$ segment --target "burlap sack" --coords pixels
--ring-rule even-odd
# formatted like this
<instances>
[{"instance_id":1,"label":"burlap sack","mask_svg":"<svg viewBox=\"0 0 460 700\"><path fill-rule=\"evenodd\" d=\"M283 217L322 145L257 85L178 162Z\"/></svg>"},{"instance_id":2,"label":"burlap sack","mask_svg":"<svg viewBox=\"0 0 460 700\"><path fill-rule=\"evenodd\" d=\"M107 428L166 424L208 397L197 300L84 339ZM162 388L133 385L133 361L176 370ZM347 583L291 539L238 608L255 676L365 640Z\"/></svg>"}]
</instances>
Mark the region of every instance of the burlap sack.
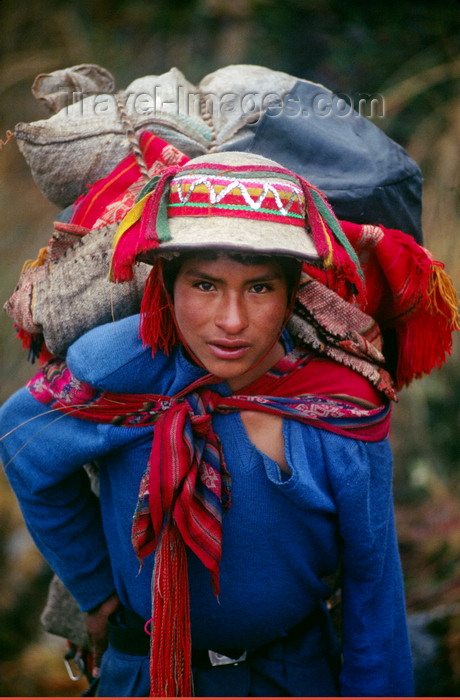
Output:
<instances>
[{"instance_id":1,"label":"burlap sack","mask_svg":"<svg viewBox=\"0 0 460 700\"><path fill-rule=\"evenodd\" d=\"M115 96L111 93L90 94L67 105L50 118L30 123L17 123L15 131L17 143L31 170L33 178L46 197L57 206L66 207L85 191L88 186L110 173L117 164L130 153L129 142L122 124ZM187 104L189 93L196 93L196 88L188 82L181 72L173 68L162 76L149 76L134 81L121 94L126 110L136 131L144 129L150 130L188 155L194 156L206 153L211 137L211 130L201 118L199 103L190 114L184 114L175 107L178 97ZM58 70L55 85L51 84L51 74L48 88L54 99L62 78ZM190 98L190 102L193 106L196 102ZM83 94L75 93L77 99ZM66 86L63 91L68 96Z\"/></svg>"},{"instance_id":2,"label":"burlap sack","mask_svg":"<svg viewBox=\"0 0 460 700\"><path fill-rule=\"evenodd\" d=\"M86 650L90 650L90 645L85 626L87 615L81 611L76 600L69 592L60 579L55 575L50 583L46 605L40 617L40 621L45 631L55 635L60 636L70 641L78 647Z\"/></svg>"},{"instance_id":3,"label":"burlap sack","mask_svg":"<svg viewBox=\"0 0 460 700\"><path fill-rule=\"evenodd\" d=\"M19 148L23 154L40 189L51 202L62 207L68 206L94 182L107 175L129 152L129 143L122 125L115 95L106 89L111 83L105 75L97 81L89 66L78 67L41 76L33 93L50 107L54 105L60 110L48 119L16 125L15 134ZM164 74L145 76L135 80L119 94L136 133L144 129L151 131L192 158L208 152L211 146L225 144L250 121L259 117L263 109L262 98L268 92L283 94L294 84L296 79L283 73L256 66L229 66L205 77L197 87L190 83L176 67ZM250 96L248 101L240 98L248 93L256 95L255 103ZM212 111L212 127L205 110ZM97 89L97 84L101 87L96 94L86 94Z\"/></svg>"},{"instance_id":4,"label":"burlap sack","mask_svg":"<svg viewBox=\"0 0 460 700\"><path fill-rule=\"evenodd\" d=\"M87 232L79 227L72 227L55 221L55 228L47 246L40 251L37 261L28 260L24 264L23 269L15 289L13 293L5 303L3 309L13 319L17 327L31 334L40 334L43 328L34 321L32 308L34 303L36 286L39 280L44 279L49 273L51 264L56 261Z\"/></svg>"},{"instance_id":5,"label":"burlap sack","mask_svg":"<svg viewBox=\"0 0 460 700\"><path fill-rule=\"evenodd\" d=\"M72 226L57 224L47 250L47 256L43 263L24 271L13 294L4 305L5 312L15 321L16 325L29 333L42 333L48 350L56 356L64 357L68 346L81 335L94 327L138 312L145 282L150 270L149 265L138 263L133 281L120 284L111 283L108 278L112 249L112 240L117 224L89 231L86 235L72 235Z\"/></svg>"},{"instance_id":6,"label":"burlap sack","mask_svg":"<svg viewBox=\"0 0 460 700\"><path fill-rule=\"evenodd\" d=\"M17 125L15 135L37 183L45 195L60 207L69 205L92 184L109 173L129 152L129 142L121 116L120 105L134 135L145 129L151 131L192 158L211 151L234 150L253 152L271 158L304 177L326 194L338 217L357 223L377 223L409 233L421 243L421 172L405 151L371 121L361 114L362 97L366 103L366 95L349 96L350 105L323 85L260 66L248 65L231 65L211 73L194 86L175 68L160 76L144 76L132 82L125 90L114 93L112 77L103 68L82 65L40 77L34 94L50 107L62 108L49 119Z\"/></svg>"},{"instance_id":7,"label":"burlap sack","mask_svg":"<svg viewBox=\"0 0 460 700\"><path fill-rule=\"evenodd\" d=\"M116 320L138 312L143 291L144 284L150 270L149 266L139 262L133 282L114 284L108 280L109 269L112 252L112 240L117 224L90 232L71 248L67 250L61 258L50 265L47 275L38 280L35 286L32 303L32 316L36 325L42 329L47 348L56 356L63 356L71 343L93 327Z\"/></svg>"},{"instance_id":8,"label":"burlap sack","mask_svg":"<svg viewBox=\"0 0 460 700\"><path fill-rule=\"evenodd\" d=\"M80 95L86 95L102 93L113 93L115 89L115 82L111 73L100 66L92 64L82 64L54 72L50 74L38 74L32 86L32 93L39 100L53 113L57 112L70 104Z\"/></svg>"},{"instance_id":9,"label":"burlap sack","mask_svg":"<svg viewBox=\"0 0 460 700\"><path fill-rule=\"evenodd\" d=\"M231 65L220 69L206 76L200 81L198 88L203 97L205 109L210 113L215 134L215 144L216 150L233 150L231 145L236 138L239 143L245 138L245 134L252 134L252 130L247 126L257 124L260 119L266 112L269 105L276 101L281 99L292 90L298 79L286 73L255 65Z\"/></svg>"}]
</instances>

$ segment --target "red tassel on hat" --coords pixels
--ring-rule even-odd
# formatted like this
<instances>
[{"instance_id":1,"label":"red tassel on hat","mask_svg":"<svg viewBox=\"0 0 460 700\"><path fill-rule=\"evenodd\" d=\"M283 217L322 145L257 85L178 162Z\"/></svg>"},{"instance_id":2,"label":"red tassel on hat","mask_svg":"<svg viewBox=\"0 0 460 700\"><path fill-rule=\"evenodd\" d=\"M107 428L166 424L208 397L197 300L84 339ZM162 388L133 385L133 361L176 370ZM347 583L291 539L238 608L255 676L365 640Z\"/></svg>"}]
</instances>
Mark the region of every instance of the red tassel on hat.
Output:
<instances>
[{"instance_id":1,"label":"red tassel on hat","mask_svg":"<svg viewBox=\"0 0 460 700\"><path fill-rule=\"evenodd\" d=\"M171 348L176 345L179 339L171 308L171 302L164 286L161 260L157 259L153 264L152 269L146 281L140 312L140 336L144 344L151 346L153 355L158 348L168 354Z\"/></svg>"}]
</instances>

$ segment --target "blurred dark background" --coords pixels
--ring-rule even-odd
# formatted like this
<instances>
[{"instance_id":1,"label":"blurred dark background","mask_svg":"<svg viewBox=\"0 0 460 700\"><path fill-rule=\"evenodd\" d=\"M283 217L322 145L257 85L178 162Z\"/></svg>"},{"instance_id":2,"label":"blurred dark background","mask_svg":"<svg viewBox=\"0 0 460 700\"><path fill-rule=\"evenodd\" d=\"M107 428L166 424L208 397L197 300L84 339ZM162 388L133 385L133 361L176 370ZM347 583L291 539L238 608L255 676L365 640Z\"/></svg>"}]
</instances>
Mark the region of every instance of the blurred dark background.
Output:
<instances>
[{"instance_id":1,"label":"blurred dark background","mask_svg":"<svg viewBox=\"0 0 460 700\"><path fill-rule=\"evenodd\" d=\"M145 74L159 75L176 65L192 84L223 65L251 62L321 83L335 92L383 94L386 114L373 120L389 135L404 146L421 167L425 178L423 219L425 244L442 261L458 286L460 275L459 237L460 183L460 5L458 0L430 1L389 0L385 3L333 0L235 0L225 3L218 0L110 0L67 1L35 0L34 4L3 0L0 11L0 138L4 143L16 123L46 118L48 114L29 92L35 75L81 63L97 63L112 71L119 89ZM417 696L460 696L460 463L459 430L460 360L457 338L452 359L441 369L404 391L394 412L395 498L417 679ZM0 481L0 696L78 696L86 685L69 681L62 662L63 641L40 631L38 618L51 574L31 542L3 474ZM0 149L0 299L2 304L13 290L25 259L33 258L49 238L57 210L39 191L13 139ZM10 318L0 315L0 402L35 372L16 339Z\"/></svg>"}]
</instances>

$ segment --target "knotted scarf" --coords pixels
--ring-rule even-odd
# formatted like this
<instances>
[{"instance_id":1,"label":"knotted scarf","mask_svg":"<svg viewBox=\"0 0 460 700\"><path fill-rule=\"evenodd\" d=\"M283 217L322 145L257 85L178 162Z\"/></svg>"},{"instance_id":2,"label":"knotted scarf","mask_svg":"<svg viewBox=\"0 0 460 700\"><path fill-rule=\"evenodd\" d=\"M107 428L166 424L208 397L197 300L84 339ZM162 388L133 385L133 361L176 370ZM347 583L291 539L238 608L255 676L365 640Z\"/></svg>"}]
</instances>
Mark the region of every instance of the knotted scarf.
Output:
<instances>
[{"instance_id":1,"label":"knotted scarf","mask_svg":"<svg viewBox=\"0 0 460 700\"><path fill-rule=\"evenodd\" d=\"M188 696L192 694L190 623L187 569L187 547L196 554L210 572L214 593L218 594L223 514L230 504L230 479L220 441L212 426L212 414L246 410L257 410L292 419L338 434L361 440L377 441L385 438L389 430L390 408L385 398L377 408L366 408L360 398L361 393L355 380L363 380L356 373L329 360L323 360L344 374L339 398L333 396L338 377L322 371L324 394L318 386L318 376L309 364L318 360L312 354L295 348L268 372L236 394L221 396L211 382L217 379L209 375L198 380L173 397L147 394L121 394L97 391L90 385L75 378L64 361L50 361L27 385L35 398L57 410L87 420L126 426L155 426L149 462L142 480L133 523L132 542L140 561L155 551L155 564L152 582L151 696ZM314 384L316 393L310 393Z\"/></svg>"}]
</instances>

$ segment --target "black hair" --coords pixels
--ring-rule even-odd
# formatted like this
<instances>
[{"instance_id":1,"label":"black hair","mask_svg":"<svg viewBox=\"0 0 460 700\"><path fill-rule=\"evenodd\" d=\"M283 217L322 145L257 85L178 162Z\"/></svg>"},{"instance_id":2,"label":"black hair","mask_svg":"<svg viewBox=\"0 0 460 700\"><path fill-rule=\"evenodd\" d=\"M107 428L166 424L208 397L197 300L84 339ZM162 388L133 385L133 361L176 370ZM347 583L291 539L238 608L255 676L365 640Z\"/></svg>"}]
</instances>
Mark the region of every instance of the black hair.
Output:
<instances>
[{"instance_id":1,"label":"black hair","mask_svg":"<svg viewBox=\"0 0 460 700\"><path fill-rule=\"evenodd\" d=\"M249 253L207 249L199 250L196 249L182 253L171 259L163 259L162 263L163 267L163 276L165 287L171 299L173 299L174 285L177 276L184 263L191 258L198 256L204 261L214 261L221 257L225 257L245 265L260 265L275 261L280 267L285 277L287 288L287 299L290 300L293 293L297 287L301 271L302 263L299 259L289 256L259 253Z\"/></svg>"}]
</instances>

